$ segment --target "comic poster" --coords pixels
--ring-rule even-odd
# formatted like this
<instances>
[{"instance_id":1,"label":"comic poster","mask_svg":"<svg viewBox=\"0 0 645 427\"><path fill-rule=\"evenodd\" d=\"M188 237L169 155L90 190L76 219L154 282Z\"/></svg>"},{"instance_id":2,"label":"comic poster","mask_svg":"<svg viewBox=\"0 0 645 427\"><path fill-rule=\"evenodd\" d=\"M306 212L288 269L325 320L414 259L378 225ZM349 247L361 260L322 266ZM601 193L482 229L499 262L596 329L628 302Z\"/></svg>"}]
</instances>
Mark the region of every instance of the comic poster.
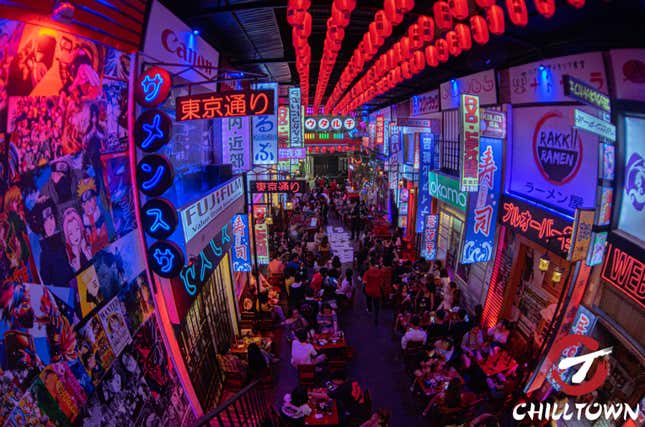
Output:
<instances>
[{"instance_id":1,"label":"comic poster","mask_svg":"<svg viewBox=\"0 0 645 427\"><path fill-rule=\"evenodd\" d=\"M131 337L128 328L126 324L125 317L122 306L118 298L116 297L109 302L99 311L98 315L101 320L104 329L114 353L118 356L126 345L131 341Z\"/></svg>"},{"instance_id":2,"label":"comic poster","mask_svg":"<svg viewBox=\"0 0 645 427\"><path fill-rule=\"evenodd\" d=\"M148 282L146 272L144 271L122 288L118 294L118 298L124 308L126 319L130 333L134 334L139 328L150 316L154 311L150 288Z\"/></svg>"},{"instance_id":3,"label":"comic poster","mask_svg":"<svg viewBox=\"0 0 645 427\"><path fill-rule=\"evenodd\" d=\"M108 47L106 51L106 56L104 70L104 78L127 81L129 77L130 63L131 63L129 54L122 52L114 48Z\"/></svg>"},{"instance_id":4,"label":"comic poster","mask_svg":"<svg viewBox=\"0 0 645 427\"><path fill-rule=\"evenodd\" d=\"M134 279L145 267L143 249L135 231L133 231L108 246L104 249L97 253L94 259L94 264L99 282L102 296L106 299L110 299L115 296L124 284Z\"/></svg>"},{"instance_id":5,"label":"comic poster","mask_svg":"<svg viewBox=\"0 0 645 427\"><path fill-rule=\"evenodd\" d=\"M80 396L73 395L73 389L68 389L66 385L72 386L72 384L64 384L65 377L59 377L53 366L48 366L40 373L40 380L60 411L64 414L67 419L72 422L76 419L85 400L83 391L76 381L77 389L83 394ZM66 366L64 363L58 366Z\"/></svg>"},{"instance_id":6,"label":"comic poster","mask_svg":"<svg viewBox=\"0 0 645 427\"><path fill-rule=\"evenodd\" d=\"M0 133L0 212L2 211L3 199L6 192L9 186L9 175L8 152L8 148L4 133Z\"/></svg>"},{"instance_id":7,"label":"comic poster","mask_svg":"<svg viewBox=\"0 0 645 427\"><path fill-rule=\"evenodd\" d=\"M135 205L132 190L133 187L129 170L129 158L125 155L107 155L103 157L103 164L104 180L111 213L112 220L116 236L121 238L136 228Z\"/></svg>"},{"instance_id":8,"label":"comic poster","mask_svg":"<svg viewBox=\"0 0 645 427\"><path fill-rule=\"evenodd\" d=\"M14 375L12 371L0 371L0 395L3 397L0 400L0 425L5 425L5 422L11 413L18 404L21 398L24 393L17 384L18 378Z\"/></svg>"},{"instance_id":9,"label":"comic poster","mask_svg":"<svg viewBox=\"0 0 645 427\"><path fill-rule=\"evenodd\" d=\"M1 19L0 22L0 132L6 131L6 112L8 104L8 97L7 90L10 70L15 62L19 44L25 24L15 21Z\"/></svg>"},{"instance_id":10,"label":"comic poster","mask_svg":"<svg viewBox=\"0 0 645 427\"><path fill-rule=\"evenodd\" d=\"M105 131L105 136L101 141L100 151L105 154L110 153L127 151L128 146L127 119L127 100L128 92L126 83L118 81L106 81L103 86L102 103L105 109L103 113L105 117L104 129Z\"/></svg>"},{"instance_id":11,"label":"comic poster","mask_svg":"<svg viewBox=\"0 0 645 427\"><path fill-rule=\"evenodd\" d=\"M110 367L115 357L98 316L93 316L84 326L77 331L78 351L80 358L94 385L98 385L105 373Z\"/></svg>"},{"instance_id":12,"label":"comic poster","mask_svg":"<svg viewBox=\"0 0 645 427\"><path fill-rule=\"evenodd\" d=\"M84 318L89 314L99 305L105 300L102 294L97 274L94 265L91 265L76 276L76 286L81 316Z\"/></svg>"},{"instance_id":13,"label":"comic poster","mask_svg":"<svg viewBox=\"0 0 645 427\"><path fill-rule=\"evenodd\" d=\"M40 378L37 378L30 387L30 391L37 403L42 414L48 416L50 422L57 426L71 426L71 423L63 411L60 405L64 404L58 400L62 398L61 393L57 393L55 397L50 394L46 386Z\"/></svg>"},{"instance_id":14,"label":"comic poster","mask_svg":"<svg viewBox=\"0 0 645 427\"><path fill-rule=\"evenodd\" d=\"M8 96L44 96L66 94L80 100L95 99L99 94L101 87L102 74L105 57L105 48L88 40L55 30L32 25L25 25L17 52L10 64L7 91Z\"/></svg>"},{"instance_id":15,"label":"comic poster","mask_svg":"<svg viewBox=\"0 0 645 427\"><path fill-rule=\"evenodd\" d=\"M38 426L49 427L54 427L58 425L53 419L40 409L37 397L38 393L32 393L31 391L24 394L8 417L3 425L7 427ZM38 387L33 391L40 392L45 391L45 393L40 393L46 401L51 401L51 397L42 387ZM61 412L59 416L64 418Z\"/></svg>"},{"instance_id":16,"label":"comic poster","mask_svg":"<svg viewBox=\"0 0 645 427\"><path fill-rule=\"evenodd\" d=\"M16 186L10 186L4 196L2 210L0 214L0 283L25 282L38 282L38 277L29 239L24 210L23 199L20 189Z\"/></svg>"}]
</instances>

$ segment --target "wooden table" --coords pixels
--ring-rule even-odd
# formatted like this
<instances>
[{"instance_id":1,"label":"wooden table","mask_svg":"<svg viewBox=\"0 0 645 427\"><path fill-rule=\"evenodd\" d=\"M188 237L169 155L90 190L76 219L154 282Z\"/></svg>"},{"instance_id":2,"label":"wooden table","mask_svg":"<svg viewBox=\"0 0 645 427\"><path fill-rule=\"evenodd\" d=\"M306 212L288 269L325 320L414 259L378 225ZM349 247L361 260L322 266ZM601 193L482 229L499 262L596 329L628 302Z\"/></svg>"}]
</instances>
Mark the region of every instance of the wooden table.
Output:
<instances>
[{"instance_id":1,"label":"wooden table","mask_svg":"<svg viewBox=\"0 0 645 427\"><path fill-rule=\"evenodd\" d=\"M315 334L312 340L313 347L318 351L323 351L343 349L347 347L347 343L344 336L342 337L335 337L331 334ZM321 343L321 339L325 341L324 343Z\"/></svg>"},{"instance_id":2,"label":"wooden table","mask_svg":"<svg viewBox=\"0 0 645 427\"><path fill-rule=\"evenodd\" d=\"M500 350L496 355L490 356L483 360L477 362L479 366L486 376L490 377L517 367L518 365L516 360L511 357L509 353L505 350Z\"/></svg>"},{"instance_id":3,"label":"wooden table","mask_svg":"<svg viewBox=\"0 0 645 427\"><path fill-rule=\"evenodd\" d=\"M312 413L305 418L305 425L310 426L338 426L340 421L339 420L339 414L337 405L335 400L331 399L327 402L331 408L324 412L320 412L318 403L310 401L309 405L312 409Z\"/></svg>"},{"instance_id":4,"label":"wooden table","mask_svg":"<svg viewBox=\"0 0 645 427\"><path fill-rule=\"evenodd\" d=\"M272 343L272 338L262 337L257 336L250 339L251 340L238 341L237 343L233 343L230 348L230 353L238 355L246 355L248 351L249 344L254 343L258 345L262 349L266 350L270 350Z\"/></svg>"}]
</instances>

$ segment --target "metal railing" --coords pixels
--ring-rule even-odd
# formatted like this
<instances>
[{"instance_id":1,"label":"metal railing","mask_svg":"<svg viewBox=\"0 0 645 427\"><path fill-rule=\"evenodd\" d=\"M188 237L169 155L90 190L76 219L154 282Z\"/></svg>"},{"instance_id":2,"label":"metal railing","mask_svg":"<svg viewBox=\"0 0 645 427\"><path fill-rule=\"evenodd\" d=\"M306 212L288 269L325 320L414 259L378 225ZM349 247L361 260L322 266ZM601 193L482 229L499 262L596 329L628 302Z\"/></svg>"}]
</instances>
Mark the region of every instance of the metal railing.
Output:
<instances>
[{"instance_id":1,"label":"metal railing","mask_svg":"<svg viewBox=\"0 0 645 427\"><path fill-rule=\"evenodd\" d=\"M259 385L260 381L256 380L245 387L232 397L220 406L199 418L193 426L194 427L210 426L215 427L242 427L275 426L277 425L271 406L267 401L265 393Z\"/></svg>"}]
</instances>

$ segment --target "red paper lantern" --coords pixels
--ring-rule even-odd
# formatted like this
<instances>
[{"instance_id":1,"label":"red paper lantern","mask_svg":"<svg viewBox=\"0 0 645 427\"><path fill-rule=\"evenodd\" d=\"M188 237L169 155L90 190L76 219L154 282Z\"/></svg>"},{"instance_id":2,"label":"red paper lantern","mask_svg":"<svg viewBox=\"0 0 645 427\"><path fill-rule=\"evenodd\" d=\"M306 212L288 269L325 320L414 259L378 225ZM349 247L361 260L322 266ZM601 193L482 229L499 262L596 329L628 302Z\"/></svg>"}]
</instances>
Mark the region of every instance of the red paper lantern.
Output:
<instances>
[{"instance_id":1,"label":"red paper lantern","mask_svg":"<svg viewBox=\"0 0 645 427\"><path fill-rule=\"evenodd\" d=\"M423 15L419 17L417 22L421 30L421 37L424 44L431 42L434 38L435 29L434 20L428 16Z\"/></svg>"},{"instance_id":2,"label":"red paper lantern","mask_svg":"<svg viewBox=\"0 0 645 427\"><path fill-rule=\"evenodd\" d=\"M400 24L403 20L403 14L401 10L397 6L398 0L385 0L384 3L383 9L390 22L394 25Z\"/></svg>"},{"instance_id":3,"label":"red paper lantern","mask_svg":"<svg viewBox=\"0 0 645 427\"><path fill-rule=\"evenodd\" d=\"M292 43L295 49L297 50L301 48L306 44L308 43L308 39L304 37L300 37L298 31L295 26L292 29Z\"/></svg>"},{"instance_id":4,"label":"red paper lantern","mask_svg":"<svg viewBox=\"0 0 645 427\"><path fill-rule=\"evenodd\" d=\"M485 8L494 5L496 0L475 0L476 5L481 8Z\"/></svg>"},{"instance_id":5,"label":"red paper lantern","mask_svg":"<svg viewBox=\"0 0 645 427\"><path fill-rule=\"evenodd\" d=\"M582 8L585 4L585 0L567 0L567 3L572 6L579 9L580 8Z\"/></svg>"},{"instance_id":6,"label":"red paper lantern","mask_svg":"<svg viewBox=\"0 0 645 427\"><path fill-rule=\"evenodd\" d=\"M458 20L463 20L467 18L469 14L468 0L449 0L449 4L452 16Z\"/></svg>"},{"instance_id":7,"label":"red paper lantern","mask_svg":"<svg viewBox=\"0 0 645 427\"><path fill-rule=\"evenodd\" d=\"M298 37L308 38L310 36L312 27L312 19L311 15L307 12L304 13L304 18L301 24L293 27L296 31Z\"/></svg>"},{"instance_id":8,"label":"red paper lantern","mask_svg":"<svg viewBox=\"0 0 645 427\"><path fill-rule=\"evenodd\" d=\"M438 1L434 3L433 8L434 19L437 27L442 31L450 30L452 27L452 17L449 6L448 2L444 1Z\"/></svg>"},{"instance_id":9,"label":"red paper lantern","mask_svg":"<svg viewBox=\"0 0 645 427\"><path fill-rule=\"evenodd\" d=\"M421 35L421 27L417 24L412 24L408 30L408 36L410 40L410 45L412 50L416 50L420 49L423 45L423 41Z\"/></svg>"},{"instance_id":10,"label":"red paper lantern","mask_svg":"<svg viewBox=\"0 0 645 427\"><path fill-rule=\"evenodd\" d=\"M506 0L506 7L511 21L514 25L522 27L527 25L528 21L528 13L526 5L524 0Z\"/></svg>"},{"instance_id":11,"label":"red paper lantern","mask_svg":"<svg viewBox=\"0 0 645 427\"><path fill-rule=\"evenodd\" d=\"M436 47L434 45L430 45L425 48L425 57L427 65L432 67L436 67L439 65L438 54Z\"/></svg>"},{"instance_id":12,"label":"red paper lantern","mask_svg":"<svg viewBox=\"0 0 645 427\"><path fill-rule=\"evenodd\" d=\"M486 18L489 30L493 34L498 36L503 34L505 30L504 12L501 7L497 5L494 5L486 10Z\"/></svg>"},{"instance_id":13,"label":"red paper lantern","mask_svg":"<svg viewBox=\"0 0 645 427\"><path fill-rule=\"evenodd\" d=\"M399 40L400 46L401 58L406 61L410 58L411 54L411 45L410 40L406 35Z\"/></svg>"},{"instance_id":14,"label":"red paper lantern","mask_svg":"<svg viewBox=\"0 0 645 427\"><path fill-rule=\"evenodd\" d=\"M376 24L376 30L379 36L383 38L386 38L390 36L392 32L392 24L383 10L379 10L375 15L373 22Z\"/></svg>"},{"instance_id":15,"label":"red paper lantern","mask_svg":"<svg viewBox=\"0 0 645 427\"><path fill-rule=\"evenodd\" d=\"M399 65L402 61L401 51L401 47L400 42L396 42L393 46L392 49L394 53L393 55L394 63Z\"/></svg>"},{"instance_id":16,"label":"red paper lantern","mask_svg":"<svg viewBox=\"0 0 645 427\"><path fill-rule=\"evenodd\" d=\"M402 75L405 80L412 79L413 75L411 71L410 64L406 61L401 64L401 71Z\"/></svg>"},{"instance_id":17,"label":"red paper lantern","mask_svg":"<svg viewBox=\"0 0 645 427\"><path fill-rule=\"evenodd\" d=\"M470 24L472 36L476 43L480 45L485 45L489 40L489 33L487 24L485 19L482 16L476 15L470 18Z\"/></svg>"},{"instance_id":18,"label":"red paper lantern","mask_svg":"<svg viewBox=\"0 0 645 427\"><path fill-rule=\"evenodd\" d=\"M351 13L354 9L356 5L356 0L334 0L334 5L336 5L338 9L345 12L349 12Z\"/></svg>"},{"instance_id":19,"label":"red paper lantern","mask_svg":"<svg viewBox=\"0 0 645 427\"><path fill-rule=\"evenodd\" d=\"M351 11L343 11L337 8L335 1L331 7L331 16L338 26L345 27L349 24L351 13Z\"/></svg>"},{"instance_id":20,"label":"red paper lantern","mask_svg":"<svg viewBox=\"0 0 645 427\"><path fill-rule=\"evenodd\" d=\"M551 18L554 14L556 9L555 0L534 0L534 3L538 12L546 18Z\"/></svg>"},{"instance_id":21,"label":"red paper lantern","mask_svg":"<svg viewBox=\"0 0 645 427\"><path fill-rule=\"evenodd\" d=\"M455 32L456 32L460 47L464 50L470 50L472 46L472 41L470 29L467 25L461 23L457 23L455 27Z\"/></svg>"},{"instance_id":22,"label":"red paper lantern","mask_svg":"<svg viewBox=\"0 0 645 427\"><path fill-rule=\"evenodd\" d=\"M411 70L413 74L417 74L421 72L425 67L426 64L424 52L420 50L418 50L413 53L410 63L411 65Z\"/></svg>"},{"instance_id":23,"label":"red paper lantern","mask_svg":"<svg viewBox=\"0 0 645 427\"><path fill-rule=\"evenodd\" d=\"M365 48L366 54L372 57L377 53L378 49L374 44L371 37L372 37L368 31L364 35L363 40Z\"/></svg>"},{"instance_id":24,"label":"red paper lantern","mask_svg":"<svg viewBox=\"0 0 645 427\"><path fill-rule=\"evenodd\" d=\"M462 50L459 44L459 41L456 32L453 30L447 32L445 38L448 45L448 50L451 56L458 56L461 54Z\"/></svg>"},{"instance_id":25,"label":"red paper lantern","mask_svg":"<svg viewBox=\"0 0 645 427\"><path fill-rule=\"evenodd\" d=\"M444 39L441 38L437 39L435 43L435 47L437 48L437 57L439 61L443 63L448 61L449 57L448 42Z\"/></svg>"}]
</instances>

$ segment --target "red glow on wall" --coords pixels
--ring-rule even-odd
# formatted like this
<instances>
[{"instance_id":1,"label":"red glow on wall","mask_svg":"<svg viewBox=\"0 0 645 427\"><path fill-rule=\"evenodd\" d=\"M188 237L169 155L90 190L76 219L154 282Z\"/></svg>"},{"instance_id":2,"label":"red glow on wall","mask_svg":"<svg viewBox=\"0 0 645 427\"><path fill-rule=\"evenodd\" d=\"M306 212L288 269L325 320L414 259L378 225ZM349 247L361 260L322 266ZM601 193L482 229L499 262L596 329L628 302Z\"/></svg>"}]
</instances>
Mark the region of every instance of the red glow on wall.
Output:
<instances>
[{"instance_id":1,"label":"red glow on wall","mask_svg":"<svg viewBox=\"0 0 645 427\"><path fill-rule=\"evenodd\" d=\"M499 237L495 259L488 292L484 306L481 322L482 327L486 328L490 328L496 325L499 319L503 306L504 292L499 279L499 273L502 262L506 230L502 225L499 232Z\"/></svg>"}]
</instances>

